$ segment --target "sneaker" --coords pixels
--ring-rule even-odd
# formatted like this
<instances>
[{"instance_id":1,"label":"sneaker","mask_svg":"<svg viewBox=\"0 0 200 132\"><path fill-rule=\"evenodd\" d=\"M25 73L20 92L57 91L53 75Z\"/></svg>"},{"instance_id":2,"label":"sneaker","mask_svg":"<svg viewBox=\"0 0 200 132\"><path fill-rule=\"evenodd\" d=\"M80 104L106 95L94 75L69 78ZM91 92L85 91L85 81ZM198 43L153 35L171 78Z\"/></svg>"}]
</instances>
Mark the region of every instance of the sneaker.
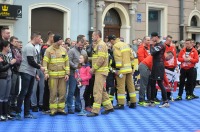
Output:
<instances>
[{"instance_id":1,"label":"sneaker","mask_svg":"<svg viewBox=\"0 0 200 132\"><path fill-rule=\"evenodd\" d=\"M114 111L113 107L112 109L106 110L101 113L102 115L106 115L110 113L110 112L114 112Z\"/></svg>"},{"instance_id":2,"label":"sneaker","mask_svg":"<svg viewBox=\"0 0 200 132\"><path fill-rule=\"evenodd\" d=\"M42 111L43 110L43 106L41 105L39 105L39 111Z\"/></svg>"},{"instance_id":3,"label":"sneaker","mask_svg":"<svg viewBox=\"0 0 200 132\"><path fill-rule=\"evenodd\" d=\"M88 113L84 110L83 110L76 115L81 116L86 116L87 114Z\"/></svg>"},{"instance_id":4,"label":"sneaker","mask_svg":"<svg viewBox=\"0 0 200 132\"><path fill-rule=\"evenodd\" d=\"M86 107L85 110L89 112L93 111L92 110L92 108L90 107Z\"/></svg>"},{"instance_id":5,"label":"sneaker","mask_svg":"<svg viewBox=\"0 0 200 132\"><path fill-rule=\"evenodd\" d=\"M38 112L38 107L36 106L32 106L32 112Z\"/></svg>"},{"instance_id":6,"label":"sneaker","mask_svg":"<svg viewBox=\"0 0 200 132\"><path fill-rule=\"evenodd\" d=\"M192 96L188 95L186 96L186 100L190 100L194 99Z\"/></svg>"},{"instance_id":7,"label":"sneaker","mask_svg":"<svg viewBox=\"0 0 200 132\"><path fill-rule=\"evenodd\" d=\"M147 106L148 104L144 101L140 101L139 100L138 105L143 106Z\"/></svg>"},{"instance_id":8,"label":"sneaker","mask_svg":"<svg viewBox=\"0 0 200 132\"><path fill-rule=\"evenodd\" d=\"M72 110L68 110L68 114L74 114L74 111Z\"/></svg>"},{"instance_id":9,"label":"sneaker","mask_svg":"<svg viewBox=\"0 0 200 132\"><path fill-rule=\"evenodd\" d=\"M124 109L124 105L117 104L118 105L114 106L114 110L115 109L123 110Z\"/></svg>"},{"instance_id":10,"label":"sneaker","mask_svg":"<svg viewBox=\"0 0 200 132\"><path fill-rule=\"evenodd\" d=\"M169 108L170 106L168 102L163 102L163 104L158 107L160 108Z\"/></svg>"},{"instance_id":11,"label":"sneaker","mask_svg":"<svg viewBox=\"0 0 200 132\"><path fill-rule=\"evenodd\" d=\"M75 108L75 112L81 112L81 109L79 109Z\"/></svg>"},{"instance_id":12,"label":"sneaker","mask_svg":"<svg viewBox=\"0 0 200 132\"><path fill-rule=\"evenodd\" d=\"M177 99L176 97L175 101L179 101L182 100L182 96L177 96Z\"/></svg>"},{"instance_id":13,"label":"sneaker","mask_svg":"<svg viewBox=\"0 0 200 132\"><path fill-rule=\"evenodd\" d=\"M42 113L45 114L50 114L50 110L46 110L45 112L43 109Z\"/></svg>"},{"instance_id":14,"label":"sneaker","mask_svg":"<svg viewBox=\"0 0 200 132\"><path fill-rule=\"evenodd\" d=\"M197 96L193 94L194 95L190 95L194 98L192 99L196 99L200 97L198 96Z\"/></svg>"},{"instance_id":15,"label":"sneaker","mask_svg":"<svg viewBox=\"0 0 200 132\"><path fill-rule=\"evenodd\" d=\"M33 115L29 113L29 114L24 115L24 118L36 119L38 118Z\"/></svg>"},{"instance_id":16,"label":"sneaker","mask_svg":"<svg viewBox=\"0 0 200 132\"><path fill-rule=\"evenodd\" d=\"M99 115L96 113L90 112L92 113L87 114L87 117L95 117Z\"/></svg>"},{"instance_id":17,"label":"sneaker","mask_svg":"<svg viewBox=\"0 0 200 132\"><path fill-rule=\"evenodd\" d=\"M19 113L17 113L15 117L17 121L18 120L22 120L21 114Z\"/></svg>"},{"instance_id":18,"label":"sneaker","mask_svg":"<svg viewBox=\"0 0 200 132\"><path fill-rule=\"evenodd\" d=\"M7 120L14 120L14 118L8 114L7 117L6 115Z\"/></svg>"},{"instance_id":19,"label":"sneaker","mask_svg":"<svg viewBox=\"0 0 200 132\"><path fill-rule=\"evenodd\" d=\"M129 106L129 108L136 108L136 103L131 103Z\"/></svg>"},{"instance_id":20,"label":"sneaker","mask_svg":"<svg viewBox=\"0 0 200 132\"><path fill-rule=\"evenodd\" d=\"M161 100L160 100L157 98L154 99L155 103L156 104L160 104Z\"/></svg>"},{"instance_id":21,"label":"sneaker","mask_svg":"<svg viewBox=\"0 0 200 132\"><path fill-rule=\"evenodd\" d=\"M0 121L6 121L7 120L5 116L1 115L0 117Z\"/></svg>"}]
</instances>

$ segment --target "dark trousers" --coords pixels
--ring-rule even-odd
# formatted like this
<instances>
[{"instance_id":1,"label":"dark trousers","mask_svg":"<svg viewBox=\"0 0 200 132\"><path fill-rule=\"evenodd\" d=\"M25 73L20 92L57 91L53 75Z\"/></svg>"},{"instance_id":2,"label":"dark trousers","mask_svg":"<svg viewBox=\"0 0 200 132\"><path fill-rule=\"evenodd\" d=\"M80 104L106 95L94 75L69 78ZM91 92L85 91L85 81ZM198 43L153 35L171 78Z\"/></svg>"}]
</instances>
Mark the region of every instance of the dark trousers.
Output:
<instances>
[{"instance_id":1,"label":"dark trousers","mask_svg":"<svg viewBox=\"0 0 200 132\"><path fill-rule=\"evenodd\" d=\"M194 73L193 84L193 88L192 95L194 91L194 89L196 86L197 74L197 70L198 69L194 68Z\"/></svg>"},{"instance_id":2,"label":"dark trousers","mask_svg":"<svg viewBox=\"0 0 200 132\"><path fill-rule=\"evenodd\" d=\"M85 102L85 106L88 107L92 106L92 105L94 101L93 92L93 88L94 84L95 76L91 76L93 77L89 80L89 85L86 87L84 95Z\"/></svg>"},{"instance_id":3,"label":"dark trousers","mask_svg":"<svg viewBox=\"0 0 200 132\"><path fill-rule=\"evenodd\" d=\"M17 113L21 113L22 109L21 106L22 108L23 100L24 102L24 115L26 115L30 113L30 109L31 97L34 83L35 77L30 75L26 73L20 73L22 81L21 86L21 90L19 95L17 99L17 107L16 111Z\"/></svg>"},{"instance_id":4,"label":"dark trousers","mask_svg":"<svg viewBox=\"0 0 200 132\"><path fill-rule=\"evenodd\" d=\"M11 84L10 98L9 101L10 99L10 103L11 107L15 107L16 106L17 98L19 91L19 81L20 73L16 72L13 72L12 77L12 84L11 82L12 86Z\"/></svg>"},{"instance_id":5,"label":"dark trousers","mask_svg":"<svg viewBox=\"0 0 200 132\"><path fill-rule=\"evenodd\" d=\"M186 70L181 68L180 73L180 80L179 91L178 96L182 96L183 92L183 90L184 86L185 86L186 96L194 94L193 93L194 85L193 87L194 79L194 68L191 68ZM186 84L186 86L185 83L185 79L187 79Z\"/></svg>"},{"instance_id":6,"label":"dark trousers","mask_svg":"<svg viewBox=\"0 0 200 132\"><path fill-rule=\"evenodd\" d=\"M151 101L154 101L156 90L156 82L157 82L159 87L160 87L162 94L162 98L164 102L167 101L167 97L166 90L163 84L163 80L153 80L152 78L151 83Z\"/></svg>"},{"instance_id":7,"label":"dark trousers","mask_svg":"<svg viewBox=\"0 0 200 132\"><path fill-rule=\"evenodd\" d=\"M43 97L43 109L44 111L48 111L49 109L49 101L50 95L49 91L48 80L45 80L44 94Z\"/></svg>"}]
</instances>

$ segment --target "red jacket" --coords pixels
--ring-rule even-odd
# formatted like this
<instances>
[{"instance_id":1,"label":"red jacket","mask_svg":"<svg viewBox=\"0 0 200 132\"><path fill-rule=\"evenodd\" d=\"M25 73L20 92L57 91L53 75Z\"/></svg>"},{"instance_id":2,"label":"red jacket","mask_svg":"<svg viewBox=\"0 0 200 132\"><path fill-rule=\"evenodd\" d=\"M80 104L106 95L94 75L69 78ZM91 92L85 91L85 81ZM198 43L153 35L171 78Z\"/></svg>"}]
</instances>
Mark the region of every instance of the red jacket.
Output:
<instances>
[{"instance_id":1,"label":"red jacket","mask_svg":"<svg viewBox=\"0 0 200 132\"><path fill-rule=\"evenodd\" d=\"M150 54L149 56L144 59L141 63L142 63L147 66L149 70L152 70L153 60L152 62L153 58ZM167 84L165 85L169 85L169 82L165 73L164 74L164 82Z\"/></svg>"},{"instance_id":2,"label":"red jacket","mask_svg":"<svg viewBox=\"0 0 200 132\"><path fill-rule=\"evenodd\" d=\"M85 65L87 66L83 66L77 71L79 72L75 72L75 78L81 78L82 81L81 82L82 85L89 85L89 81L92 76L90 73L90 66L89 66Z\"/></svg>"},{"instance_id":3,"label":"red jacket","mask_svg":"<svg viewBox=\"0 0 200 132\"><path fill-rule=\"evenodd\" d=\"M194 67L197 62L198 64L199 58L198 53L196 49L194 48L192 48L191 53L190 51L189 55L191 58L189 62L185 62L184 59L185 54L186 56L186 48L183 48L180 52L178 56L178 61L181 62L181 68L186 69L186 70Z\"/></svg>"},{"instance_id":4,"label":"red jacket","mask_svg":"<svg viewBox=\"0 0 200 132\"><path fill-rule=\"evenodd\" d=\"M175 56L171 59L167 61L165 59L164 64L167 69L168 68L176 68L177 66L177 61L176 54L176 50L174 46L169 46L165 44L165 53L168 53L166 52L171 51L174 55Z\"/></svg>"},{"instance_id":5,"label":"red jacket","mask_svg":"<svg viewBox=\"0 0 200 132\"><path fill-rule=\"evenodd\" d=\"M150 46L146 47L145 48L144 44L141 44L139 47L137 52L138 60L139 63L143 61L146 57L150 55Z\"/></svg>"}]
</instances>

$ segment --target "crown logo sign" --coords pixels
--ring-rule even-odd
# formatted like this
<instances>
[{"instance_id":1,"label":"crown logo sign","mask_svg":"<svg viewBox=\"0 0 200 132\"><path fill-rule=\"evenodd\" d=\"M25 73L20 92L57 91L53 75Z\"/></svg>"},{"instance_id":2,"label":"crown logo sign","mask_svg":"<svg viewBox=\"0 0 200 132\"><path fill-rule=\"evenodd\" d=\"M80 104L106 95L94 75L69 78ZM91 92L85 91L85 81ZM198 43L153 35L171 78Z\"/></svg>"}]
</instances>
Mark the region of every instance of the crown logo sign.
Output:
<instances>
[{"instance_id":1,"label":"crown logo sign","mask_svg":"<svg viewBox=\"0 0 200 132\"><path fill-rule=\"evenodd\" d=\"M3 7L2 5L2 11L7 12L8 10L8 6L4 5Z\"/></svg>"}]
</instances>

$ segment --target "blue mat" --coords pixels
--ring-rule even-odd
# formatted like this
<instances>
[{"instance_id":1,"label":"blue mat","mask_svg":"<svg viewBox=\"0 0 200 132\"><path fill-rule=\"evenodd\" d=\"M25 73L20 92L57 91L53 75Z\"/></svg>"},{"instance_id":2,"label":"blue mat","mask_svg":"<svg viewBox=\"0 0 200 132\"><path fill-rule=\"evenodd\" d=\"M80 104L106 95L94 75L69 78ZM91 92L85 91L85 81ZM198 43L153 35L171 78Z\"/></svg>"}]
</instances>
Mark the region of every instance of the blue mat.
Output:
<instances>
[{"instance_id":1,"label":"blue mat","mask_svg":"<svg viewBox=\"0 0 200 132\"><path fill-rule=\"evenodd\" d=\"M146 131L155 132L163 132L167 131L172 132L194 132L200 129L200 99L190 100L192 101L186 101L184 96L183 101L175 102L170 102L170 108L164 108L162 109L157 107L151 108L139 107L138 105L137 109L130 109L127 107L123 110L119 110L112 113L108 115L101 115L97 117L92 118L84 117L77 116L76 114L72 115L63 116L59 115L54 117L50 117L49 115L45 115L40 112L34 113L38 119L24 119L21 121L14 121L0 122L0 132L46 132L50 131L54 132L77 131L83 131L90 132L94 131L105 132L109 131L118 132L128 131L135 132L148 132ZM195 89L195 94L200 96L200 89ZM177 96L177 92L174 95L175 98ZM160 97L160 91L157 96Z\"/></svg>"}]
</instances>

